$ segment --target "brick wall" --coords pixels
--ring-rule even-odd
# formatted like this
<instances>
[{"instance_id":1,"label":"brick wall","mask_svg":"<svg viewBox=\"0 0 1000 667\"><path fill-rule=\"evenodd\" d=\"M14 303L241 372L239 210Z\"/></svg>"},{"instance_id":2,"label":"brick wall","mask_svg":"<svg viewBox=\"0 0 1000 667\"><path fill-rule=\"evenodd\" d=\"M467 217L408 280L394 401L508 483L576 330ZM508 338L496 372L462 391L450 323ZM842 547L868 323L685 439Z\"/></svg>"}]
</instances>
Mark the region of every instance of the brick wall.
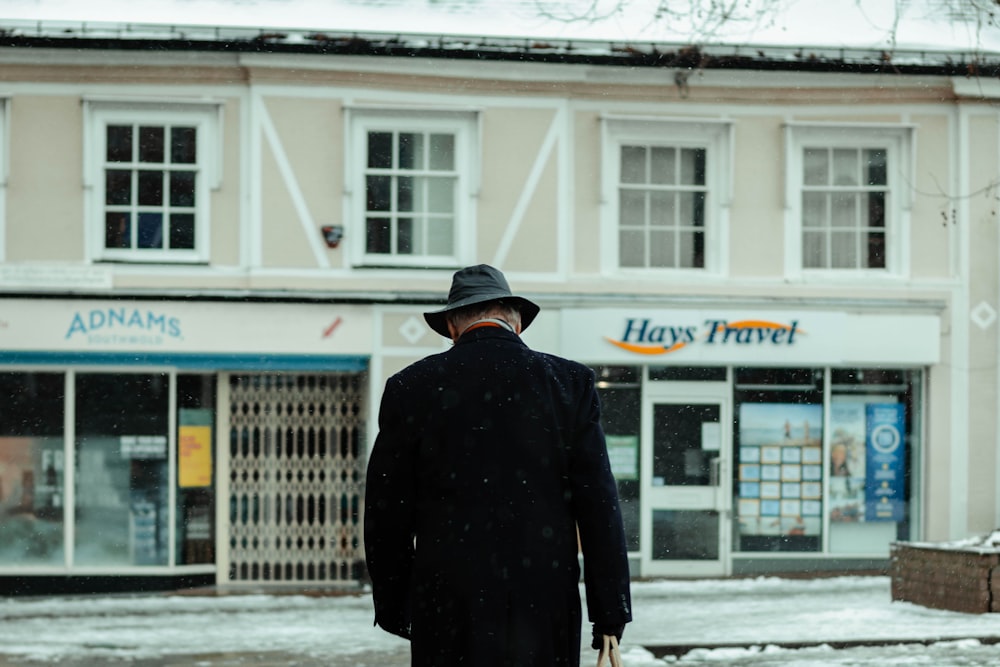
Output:
<instances>
[{"instance_id":1,"label":"brick wall","mask_svg":"<svg viewBox=\"0 0 1000 667\"><path fill-rule=\"evenodd\" d=\"M893 543L891 547L890 575L893 600L906 601L928 607L968 613L1000 612L1000 550L977 548L947 548L921 544Z\"/></svg>"}]
</instances>

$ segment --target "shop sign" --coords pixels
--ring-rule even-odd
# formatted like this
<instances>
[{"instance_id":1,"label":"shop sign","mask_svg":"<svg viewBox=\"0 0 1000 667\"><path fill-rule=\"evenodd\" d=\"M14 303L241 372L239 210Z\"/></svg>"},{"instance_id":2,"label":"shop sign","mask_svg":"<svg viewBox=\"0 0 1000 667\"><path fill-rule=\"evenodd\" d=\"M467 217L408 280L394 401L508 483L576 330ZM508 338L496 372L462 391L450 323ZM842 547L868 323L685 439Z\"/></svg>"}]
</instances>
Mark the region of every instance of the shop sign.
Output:
<instances>
[{"instance_id":1,"label":"shop sign","mask_svg":"<svg viewBox=\"0 0 1000 667\"><path fill-rule=\"evenodd\" d=\"M67 340L82 338L93 344L138 344L161 345L166 338L181 339L182 335L180 318L160 311L135 307L115 306L78 310L72 314L65 336Z\"/></svg>"},{"instance_id":2,"label":"shop sign","mask_svg":"<svg viewBox=\"0 0 1000 667\"><path fill-rule=\"evenodd\" d=\"M866 508L865 521L888 521L899 522L903 520L904 501L903 488L903 475L905 446L903 438L904 428L904 406L900 404L868 404L866 412L867 423Z\"/></svg>"},{"instance_id":3,"label":"shop sign","mask_svg":"<svg viewBox=\"0 0 1000 667\"><path fill-rule=\"evenodd\" d=\"M609 309L564 309L561 314L561 355L584 361L601 363L700 364L775 364L798 363L823 364L932 364L938 361L940 353L940 319L935 315L905 313L895 314L856 313L816 310L694 310L613 308Z\"/></svg>"}]
</instances>

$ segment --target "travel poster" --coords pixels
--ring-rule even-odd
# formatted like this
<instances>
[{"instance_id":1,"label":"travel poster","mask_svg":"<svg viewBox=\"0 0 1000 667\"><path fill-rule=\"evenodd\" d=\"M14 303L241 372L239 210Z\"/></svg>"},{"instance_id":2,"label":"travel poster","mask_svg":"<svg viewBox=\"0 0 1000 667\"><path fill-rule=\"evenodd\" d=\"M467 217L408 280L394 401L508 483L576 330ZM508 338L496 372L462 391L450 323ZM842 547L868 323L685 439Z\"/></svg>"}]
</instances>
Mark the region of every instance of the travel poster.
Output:
<instances>
[{"instance_id":1,"label":"travel poster","mask_svg":"<svg viewBox=\"0 0 1000 667\"><path fill-rule=\"evenodd\" d=\"M903 520L904 500L903 477L905 445L903 438L904 428L904 406L900 404L868 404L866 408L867 426L867 463L865 520L870 521L891 521L898 522Z\"/></svg>"},{"instance_id":2,"label":"travel poster","mask_svg":"<svg viewBox=\"0 0 1000 667\"><path fill-rule=\"evenodd\" d=\"M830 476L828 505L831 523L846 523L864 521L866 462L865 440L866 434L866 404L862 402L833 402L830 407L830 425L831 431L829 469Z\"/></svg>"},{"instance_id":3,"label":"travel poster","mask_svg":"<svg viewBox=\"0 0 1000 667\"><path fill-rule=\"evenodd\" d=\"M739 423L740 460L738 494L739 523L741 535L819 535L821 523L818 514L820 484L804 484L815 476L822 439L822 406L778 403L748 403L740 406Z\"/></svg>"}]
</instances>

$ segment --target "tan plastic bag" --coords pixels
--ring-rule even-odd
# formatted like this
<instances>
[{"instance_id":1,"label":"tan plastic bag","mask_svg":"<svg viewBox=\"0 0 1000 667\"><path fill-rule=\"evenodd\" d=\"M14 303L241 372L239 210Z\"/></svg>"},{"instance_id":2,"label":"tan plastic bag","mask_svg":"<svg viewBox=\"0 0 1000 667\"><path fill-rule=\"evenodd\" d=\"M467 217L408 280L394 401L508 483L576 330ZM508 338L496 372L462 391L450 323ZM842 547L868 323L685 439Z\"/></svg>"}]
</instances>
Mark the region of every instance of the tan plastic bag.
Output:
<instances>
[{"instance_id":1,"label":"tan plastic bag","mask_svg":"<svg viewBox=\"0 0 1000 667\"><path fill-rule=\"evenodd\" d=\"M603 646L599 653L597 661L597 667L603 667L607 664L611 667L622 667L622 660L617 639L615 636L603 635Z\"/></svg>"}]
</instances>

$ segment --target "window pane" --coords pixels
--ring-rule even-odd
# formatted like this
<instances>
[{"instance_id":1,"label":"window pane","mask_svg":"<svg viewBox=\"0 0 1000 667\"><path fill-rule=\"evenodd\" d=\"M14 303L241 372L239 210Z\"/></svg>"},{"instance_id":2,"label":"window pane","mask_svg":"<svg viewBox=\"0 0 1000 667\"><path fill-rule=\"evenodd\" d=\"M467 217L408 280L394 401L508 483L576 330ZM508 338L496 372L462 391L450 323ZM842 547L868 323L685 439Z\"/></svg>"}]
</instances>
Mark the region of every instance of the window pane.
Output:
<instances>
[{"instance_id":1,"label":"window pane","mask_svg":"<svg viewBox=\"0 0 1000 667\"><path fill-rule=\"evenodd\" d=\"M131 178L132 172L128 170L107 170L105 181L106 186L105 201L106 205L129 205L131 202Z\"/></svg>"},{"instance_id":2,"label":"window pane","mask_svg":"<svg viewBox=\"0 0 1000 667\"><path fill-rule=\"evenodd\" d=\"M805 148L803 156L803 181L805 185L824 186L829 184L829 176L828 153L827 149L809 148Z\"/></svg>"},{"instance_id":3,"label":"window pane","mask_svg":"<svg viewBox=\"0 0 1000 667\"><path fill-rule=\"evenodd\" d=\"M372 168L387 169L392 167L392 134L388 132L368 132L368 167Z\"/></svg>"},{"instance_id":4,"label":"window pane","mask_svg":"<svg viewBox=\"0 0 1000 667\"><path fill-rule=\"evenodd\" d=\"M824 232L807 231L803 233L803 266L806 268L826 268L826 236Z\"/></svg>"},{"instance_id":5,"label":"window pane","mask_svg":"<svg viewBox=\"0 0 1000 667\"><path fill-rule=\"evenodd\" d=\"M177 564L214 563L214 504L213 471L215 460L215 449L213 441L215 405L215 376L178 374L177 378L178 436L179 449L177 503L178 527ZM208 454L198 462L193 455L186 455L187 447L197 446L197 451Z\"/></svg>"},{"instance_id":6,"label":"window pane","mask_svg":"<svg viewBox=\"0 0 1000 667\"><path fill-rule=\"evenodd\" d=\"M644 226L646 222L645 208L646 198L645 193L641 191L627 190L620 191L620 202L619 221L621 225L628 226Z\"/></svg>"},{"instance_id":7,"label":"window pane","mask_svg":"<svg viewBox=\"0 0 1000 667\"><path fill-rule=\"evenodd\" d=\"M399 168L408 170L421 169L425 169L424 158L424 135L419 133L399 133Z\"/></svg>"},{"instance_id":8,"label":"window pane","mask_svg":"<svg viewBox=\"0 0 1000 667\"><path fill-rule=\"evenodd\" d=\"M163 248L163 214L158 212L156 213L138 213L138 230L137 239L139 248Z\"/></svg>"},{"instance_id":9,"label":"window pane","mask_svg":"<svg viewBox=\"0 0 1000 667\"><path fill-rule=\"evenodd\" d=\"M130 214L126 212L109 212L105 213L105 248L111 249L131 247L131 223Z\"/></svg>"},{"instance_id":10,"label":"window pane","mask_svg":"<svg viewBox=\"0 0 1000 667\"><path fill-rule=\"evenodd\" d=\"M859 185L859 176L860 172L859 157L859 152L855 149L833 149L834 184L838 186L855 186Z\"/></svg>"},{"instance_id":11,"label":"window pane","mask_svg":"<svg viewBox=\"0 0 1000 667\"><path fill-rule=\"evenodd\" d=\"M804 227L820 227L825 225L827 220L827 215L826 206L828 199L828 195L822 193L808 192L804 192L803 196L802 223Z\"/></svg>"},{"instance_id":12,"label":"window pane","mask_svg":"<svg viewBox=\"0 0 1000 667\"><path fill-rule=\"evenodd\" d=\"M635 146L624 146L621 148L620 183L646 183L646 148Z\"/></svg>"},{"instance_id":13,"label":"window pane","mask_svg":"<svg viewBox=\"0 0 1000 667\"><path fill-rule=\"evenodd\" d=\"M881 269L885 268L885 234L882 232L872 232L867 234L867 247L866 268Z\"/></svg>"},{"instance_id":14,"label":"window pane","mask_svg":"<svg viewBox=\"0 0 1000 667\"><path fill-rule=\"evenodd\" d=\"M681 159L680 172L680 183L684 185L704 185L705 181L705 149L682 149L680 155Z\"/></svg>"},{"instance_id":15,"label":"window pane","mask_svg":"<svg viewBox=\"0 0 1000 667\"><path fill-rule=\"evenodd\" d=\"M195 204L195 172L185 171L174 171L170 173L170 206L193 207Z\"/></svg>"},{"instance_id":16,"label":"window pane","mask_svg":"<svg viewBox=\"0 0 1000 667\"><path fill-rule=\"evenodd\" d=\"M674 207L675 203L675 196L673 192L654 191L650 193L650 225L655 226L671 226L676 224ZM681 197L690 193L681 193Z\"/></svg>"},{"instance_id":17,"label":"window pane","mask_svg":"<svg viewBox=\"0 0 1000 667\"><path fill-rule=\"evenodd\" d=\"M866 173L865 178L866 184L874 186L883 185L887 185L887 156L885 150L877 149L870 149L864 151Z\"/></svg>"},{"instance_id":18,"label":"window pane","mask_svg":"<svg viewBox=\"0 0 1000 667\"><path fill-rule=\"evenodd\" d=\"M830 239L831 247L831 264L832 268L848 268L853 269L859 267L857 252L858 235L854 232L838 232L831 233Z\"/></svg>"},{"instance_id":19,"label":"window pane","mask_svg":"<svg viewBox=\"0 0 1000 667\"><path fill-rule=\"evenodd\" d=\"M366 252L372 253L389 254L391 247L391 232L390 221L386 218L368 218L366 222Z\"/></svg>"},{"instance_id":20,"label":"window pane","mask_svg":"<svg viewBox=\"0 0 1000 667\"><path fill-rule=\"evenodd\" d=\"M867 226L874 227L885 227L885 194L882 192L873 192L868 194L867 203Z\"/></svg>"},{"instance_id":21,"label":"window pane","mask_svg":"<svg viewBox=\"0 0 1000 667\"><path fill-rule=\"evenodd\" d=\"M431 255L438 255L449 256L453 254L452 240L453 236L454 218L437 218L429 221L428 226L428 245L427 252Z\"/></svg>"},{"instance_id":22,"label":"window pane","mask_svg":"<svg viewBox=\"0 0 1000 667\"><path fill-rule=\"evenodd\" d=\"M645 260L645 235L642 231L636 230L621 230L619 236L619 264L623 267L644 267L646 263Z\"/></svg>"},{"instance_id":23,"label":"window pane","mask_svg":"<svg viewBox=\"0 0 1000 667\"><path fill-rule=\"evenodd\" d=\"M410 176L400 176L396 178L397 184L397 210L410 212L415 210L414 205L414 192L415 178Z\"/></svg>"},{"instance_id":24,"label":"window pane","mask_svg":"<svg viewBox=\"0 0 1000 667\"><path fill-rule=\"evenodd\" d=\"M675 153L675 149L668 147L651 147L650 182L656 184L672 185L676 184Z\"/></svg>"},{"instance_id":25,"label":"window pane","mask_svg":"<svg viewBox=\"0 0 1000 667\"><path fill-rule=\"evenodd\" d=\"M427 179L428 193L428 200L427 211L437 213L453 213L455 209L455 201L454 192L456 183L456 179L450 178L433 178Z\"/></svg>"},{"instance_id":26,"label":"window pane","mask_svg":"<svg viewBox=\"0 0 1000 667\"><path fill-rule=\"evenodd\" d=\"M163 206L163 180L164 172L160 171L152 171L142 170L138 172L138 204L141 206Z\"/></svg>"},{"instance_id":27,"label":"window pane","mask_svg":"<svg viewBox=\"0 0 1000 667\"><path fill-rule=\"evenodd\" d=\"M62 565L64 561L63 535L64 463L63 419L64 409L64 376L60 373L0 373L0 394L4 407L0 414L0 565Z\"/></svg>"},{"instance_id":28,"label":"window pane","mask_svg":"<svg viewBox=\"0 0 1000 667\"><path fill-rule=\"evenodd\" d=\"M164 163L164 127L151 127L145 126L139 128L139 162L148 163Z\"/></svg>"},{"instance_id":29,"label":"window pane","mask_svg":"<svg viewBox=\"0 0 1000 667\"><path fill-rule=\"evenodd\" d=\"M719 556L719 513L712 510L654 510L652 521L652 559L657 560L717 560Z\"/></svg>"},{"instance_id":30,"label":"window pane","mask_svg":"<svg viewBox=\"0 0 1000 667\"><path fill-rule=\"evenodd\" d=\"M367 211L387 211L391 210L391 188L392 176L366 176L367 189Z\"/></svg>"},{"instance_id":31,"label":"window pane","mask_svg":"<svg viewBox=\"0 0 1000 667\"><path fill-rule=\"evenodd\" d=\"M691 222L696 227L704 227L705 221L705 216L706 192L696 192L691 194L693 198L692 207L693 214Z\"/></svg>"},{"instance_id":32,"label":"window pane","mask_svg":"<svg viewBox=\"0 0 1000 667\"><path fill-rule=\"evenodd\" d=\"M682 192L678 194L679 204L679 221L680 226L697 227L703 226L704 219L704 194L699 192Z\"/></svg>"},{"instance_id":33,"label":"window pane","mask_svg":"<svg viewBox=\"0 0 1000 667\"><path fill-rule=\"evenodd\" d=\"M132 162L132 136L133 128L130 126L108 126L106 133L107 146L106 147L106 158L108 162Z\"/></svg>"},{"instance_id":34,"label":"window pane","mask_svg":"<svg viewBox=\"0 0 1000 667\"><path fill-rule=\"evenodd\" d=\"M194 249L195 245L195 218L194 214L186 213L175 213L170 215L170 230L169 247L172 249Z\"/></svg>"},{"instance_id":35,"label":"window pane","mask_svg":"<svg viewBox=\"0 0 1000 667\"><path fill-rule=\"evenodd\" d=\"M168 550L167 416L169 383L167 374L100 374L80 373L76 380L76 416L75 563L79 565L112 566L117 565L166 565Z\"/></svg>"},{"instance_id":36,"label":"window pane","mask_svg":"<svg viewBox=\"0 0 1000 667\"><path fill-rule=\"evenodd\" d=\"M650 232L649 266L653 268L670 268L676 266L675 252L676 236L675 232L671 230L665 231L655 230Z\"/></svg>"},{"instance_id":37,"label":"window pane","mask_svg":"<svg viewBox=\"0 0 1000 667\"><path fill-rule=\"evenodd\" d=\"M836 227L857 227L858 223L858 196L852 193L848 194L838 194L832 195L831 222L831 226Z\"/></svg>"},{"instance_id":38,"label":"window pane","mask_svg":"<svg viewBox=\"0 0 1000 667\"><path fill-rule=\"evenodd\" d=\"M430 165L430 169L442 171L453 171L455 168L455 137L451 134L430 134L430 153L429 157Z\"/></svg>"},{"instance_id":39,"label":"window pane","mask_svg":"<svg viewBox=\"0 0 1000 667\"><path fill-rule=\"evenodd\" d=\"M192 127L173 127L171 130L171 162L177 164L195 164L197 154L196 147L196 128Z\"/></svg>"},{"instance_id":40,"label":"window pane","mask_svg":"<svg viewBox=\"0 0 1000 667\"><path fill-rule=\"evenodd\" d=\"M700 231L679 232L678 238L679 244L679 261L678 266L681 268L704 268L704 233Z\"/></svg>"},{"instance_id":41,"label":"window pane","mask_svg":"<svg viewBox=\"0 0 1000 667\"><path fill-rule=\"evenodd\" d=\"M400 218L397 222L397 237L396 250L397 254L412 254L416 252L418 242L415 236L417 232L413 218Z\"/></svg>"}]
</instances>

